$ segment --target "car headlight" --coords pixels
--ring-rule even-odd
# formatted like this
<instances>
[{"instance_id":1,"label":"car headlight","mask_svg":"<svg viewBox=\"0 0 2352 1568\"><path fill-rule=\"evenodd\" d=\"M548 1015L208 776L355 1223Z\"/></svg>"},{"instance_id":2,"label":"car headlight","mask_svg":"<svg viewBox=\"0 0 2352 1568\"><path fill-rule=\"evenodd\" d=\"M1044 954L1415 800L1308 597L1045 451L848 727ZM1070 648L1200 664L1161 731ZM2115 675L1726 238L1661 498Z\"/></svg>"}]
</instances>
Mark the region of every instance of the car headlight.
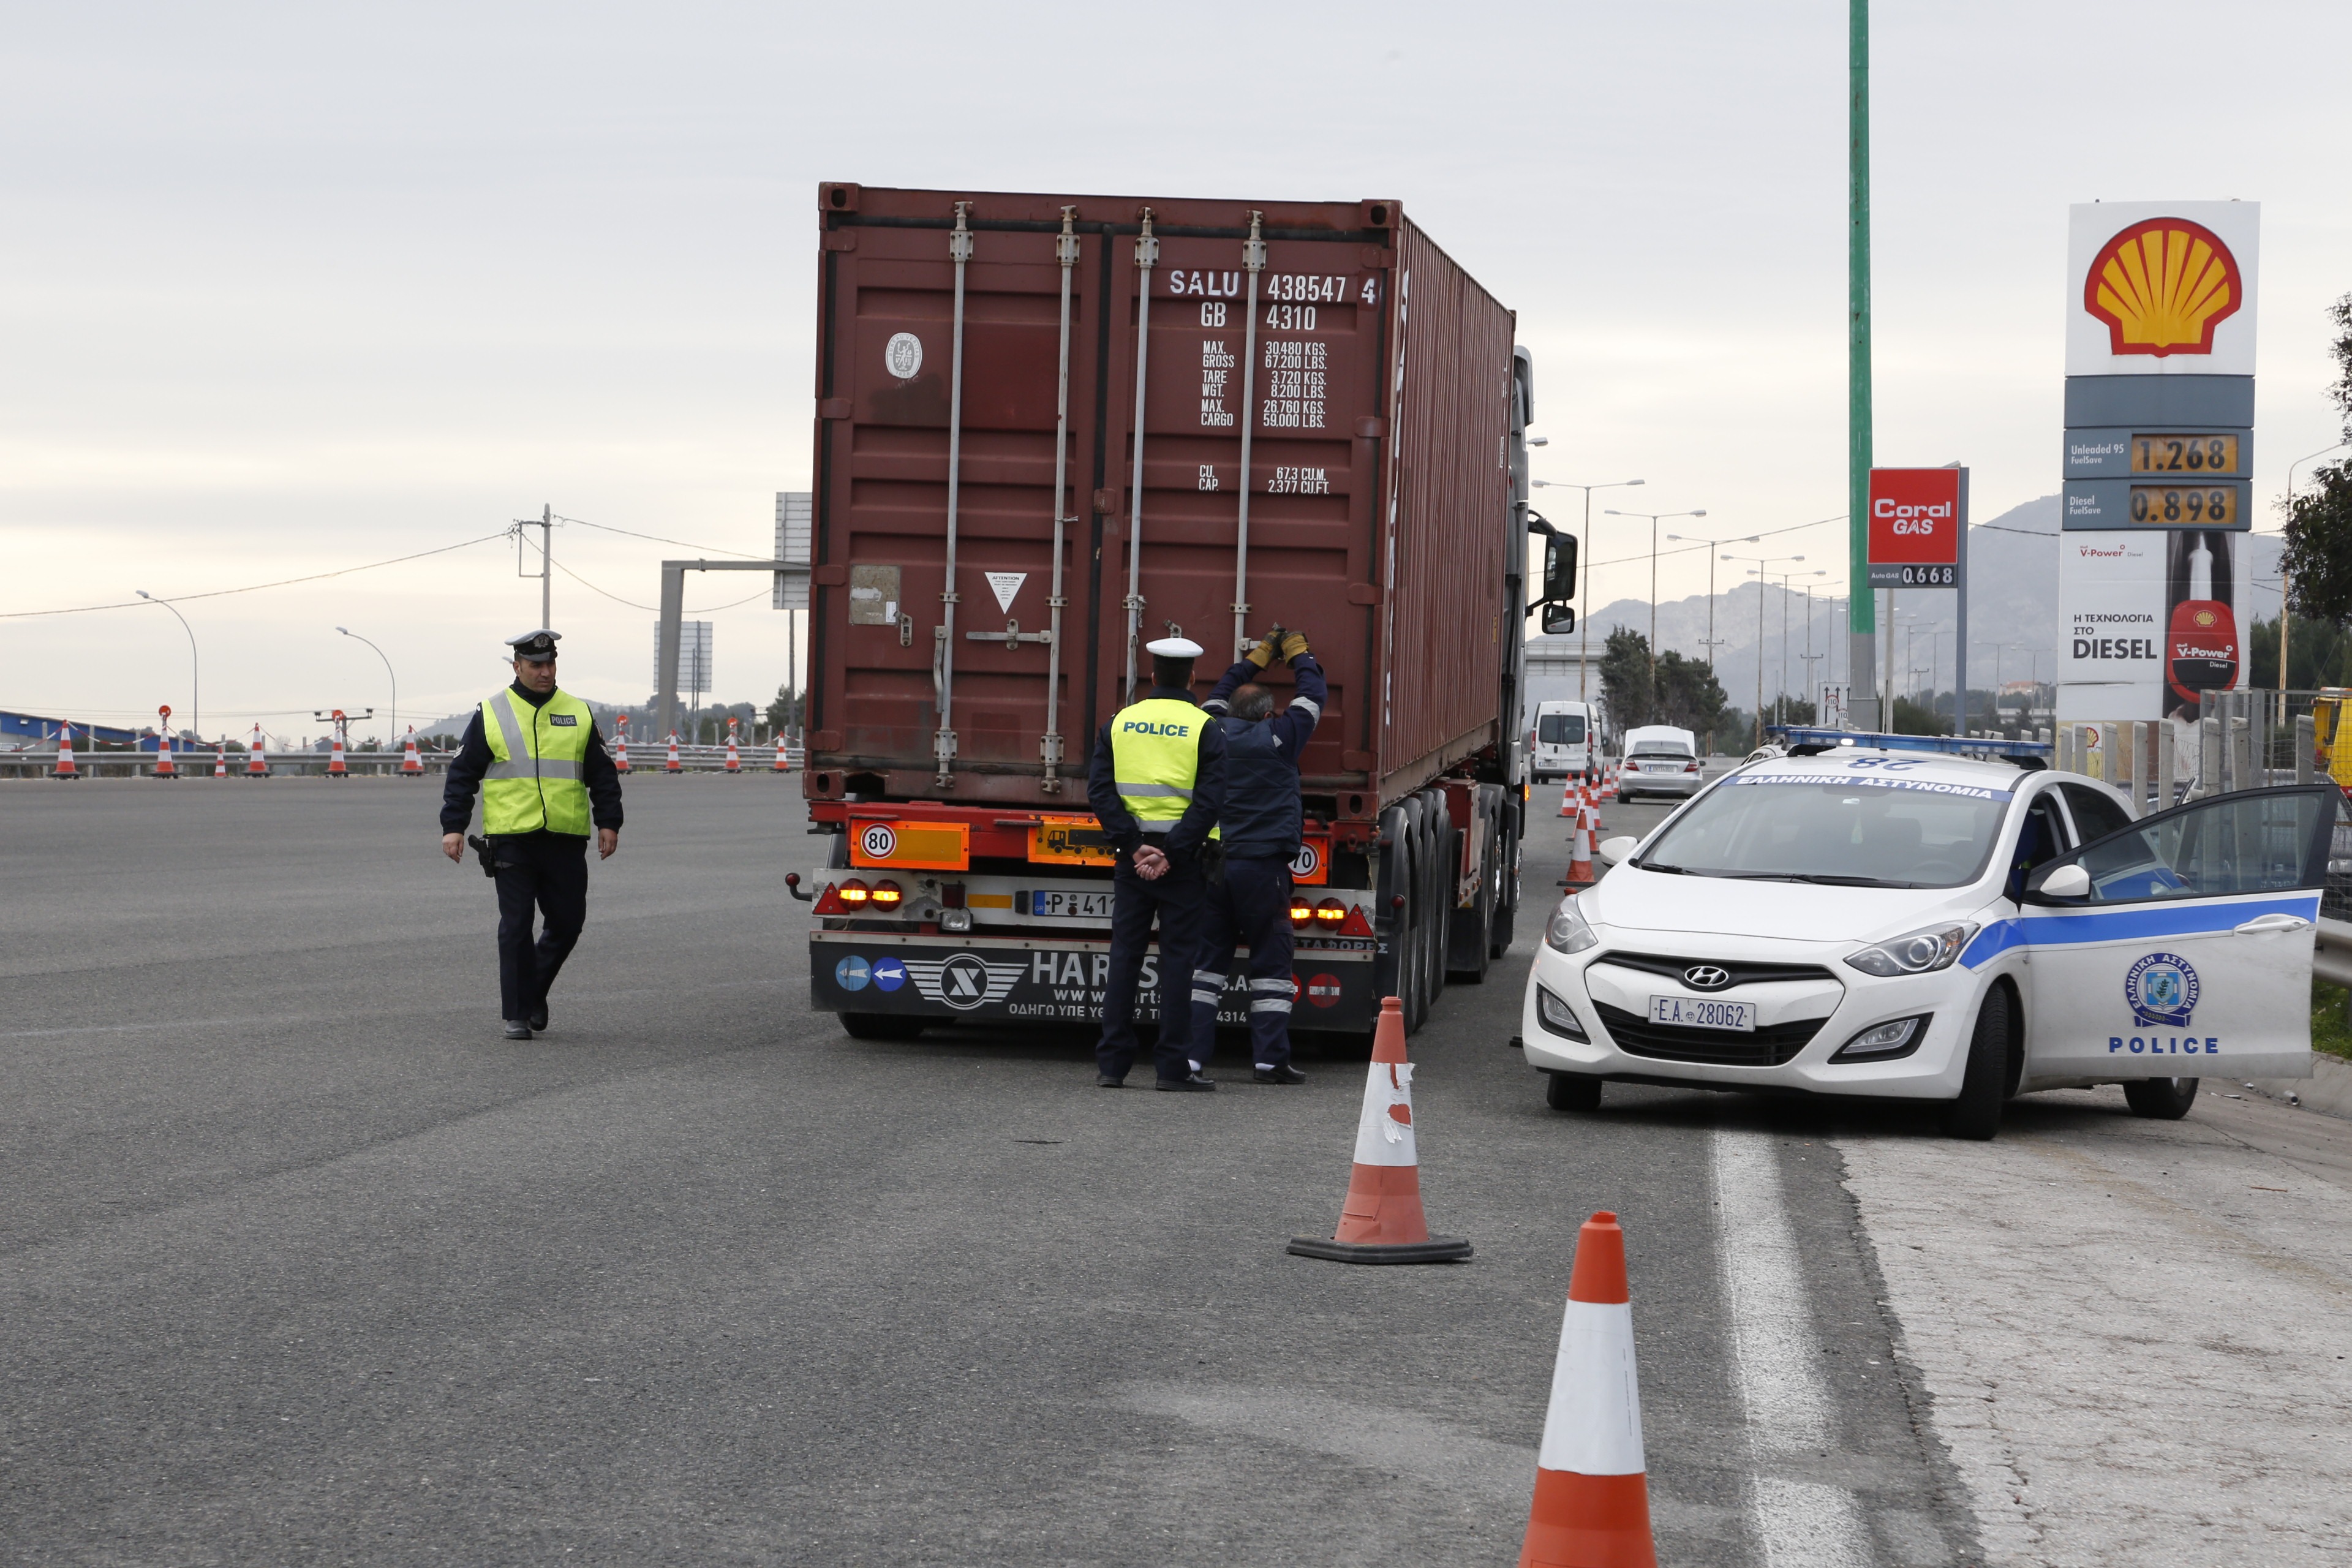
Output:
<instances>
[{"instance_id":1,"label":"car headlight","mask_svg":"<svg viewBox=\"0 0 2352 1568\"><path fill-rule=\"evenodd\" d=\"M1571 1007L1539 984L1537 989L1538 1018L1546 1029L1572 1040L1590 1044L1588 1036Z\"/></svg>"},{"instance_id":2,"label":"car headlight","mask_svg":"<svg viewBox=\"0 0 2352 1568\"><path fill-rule=\"evenodd\" d=\"M1548 922L1544 939L1547 945L1564 954L1572 954L1596 946L1598 939L1579 910L1576 899L1572 896L1563 900Z\"/></svg>"},{"instance_id":3,"label":"car headlight","mask_svg":"<svg viewBox=\"0 0 2352 1568\"><path fill-rule=\"evenodd\" d=\"M1864 948L1846 957L1844 963L1861 972L1879 978L1928 973L1950 966L1979 928L1972 921L1927 928Z\"/></svg>"}]
</instances>

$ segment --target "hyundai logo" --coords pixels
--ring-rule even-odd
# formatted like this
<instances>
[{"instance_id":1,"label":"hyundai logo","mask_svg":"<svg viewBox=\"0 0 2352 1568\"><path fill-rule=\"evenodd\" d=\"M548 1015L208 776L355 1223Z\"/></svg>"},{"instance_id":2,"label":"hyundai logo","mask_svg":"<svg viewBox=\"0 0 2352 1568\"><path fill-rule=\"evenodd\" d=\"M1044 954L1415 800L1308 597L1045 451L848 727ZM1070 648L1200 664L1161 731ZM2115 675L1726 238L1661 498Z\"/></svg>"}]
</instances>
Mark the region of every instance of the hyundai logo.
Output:
<instances>
[{"instance_id":1,"label":"hyundai logo","mask_svg":"<svg viewBox=\"0 0 2352 1568\"><path fill-rule=\"evenodd\" d=\"M1689 967L1684 972L1683 978L1692 988L1704 991L1721 989L1731 984L1732 976L1727 969L1714 964L1699 964Z\"/></svg>"}]
</instances>

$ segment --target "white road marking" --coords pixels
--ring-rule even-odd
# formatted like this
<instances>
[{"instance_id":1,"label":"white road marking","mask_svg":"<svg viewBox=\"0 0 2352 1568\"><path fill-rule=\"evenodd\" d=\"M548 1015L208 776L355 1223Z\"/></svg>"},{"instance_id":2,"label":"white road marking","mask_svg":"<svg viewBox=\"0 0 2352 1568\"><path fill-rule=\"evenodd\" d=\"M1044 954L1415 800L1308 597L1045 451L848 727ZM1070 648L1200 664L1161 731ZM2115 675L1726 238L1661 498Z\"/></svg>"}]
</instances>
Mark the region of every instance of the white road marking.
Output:
<instances>
[{"instance_id":1,"label":"white road marking","mask_svg":"<svg viewBox=\"0 0 2352 1568\"><path fill-rule=\"evenodd\" d=\"M1870 1533L1854 1494L1844 1488L1764 1473L1783 1457L1817 1456L1837 1446L1832 1403L1818 1370L1810 1302L1770 1141L1761 1133L1719 1129L1713 1135L1713 1175L1718 1211L1734 1375L1743 1399L1757 1475L1749 1489L1754 1527L1769 1568L1870 1568Z\"/></svg>"}]
</instances>

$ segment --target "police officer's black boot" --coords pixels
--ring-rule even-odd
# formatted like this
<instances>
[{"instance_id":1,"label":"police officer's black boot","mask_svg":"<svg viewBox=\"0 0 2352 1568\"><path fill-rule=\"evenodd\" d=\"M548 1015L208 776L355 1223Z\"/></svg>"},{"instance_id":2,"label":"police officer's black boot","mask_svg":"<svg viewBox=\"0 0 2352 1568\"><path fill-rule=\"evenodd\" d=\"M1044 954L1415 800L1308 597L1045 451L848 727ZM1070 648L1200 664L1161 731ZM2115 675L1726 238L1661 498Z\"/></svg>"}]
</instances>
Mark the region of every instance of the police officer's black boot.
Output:
<instances>
[{"instance_id":1,"label":"police officer's black boot","mask_svg":"<svg viewBox=\"0 0 2352 1568\"><path fill-rule=\"evenodd\" d=\"M1307 1075L1286 1063L1271 1066L1260 1065L1254 1068L1253 1081L1257 1083L1296 1085L1306 1081Z\"/></svg>"},{"instance_id":2,"label":"police officer's black boot","mask_svg":"<svg viewBox=\"0 0 2352 1568\"><path fill-rule=\"evenodd\" d=\"M530 1013L527 1021L530 1029L534 1031L546 1031L549 1026L549 1013L547 1004L543 1002Z\"/></svg>"},{"instance_id":3,"label":"police officer's black boot","mask_svg":"<svg viewBox=\"0 0 2352 1568\"><path fill-rule=\"evenodd\" d=\"M504 1037L509 1040L530 1040L533 1037L531 1026L526 1019L510 1019L504 1022Z\"/></svg>"}]
</instances>

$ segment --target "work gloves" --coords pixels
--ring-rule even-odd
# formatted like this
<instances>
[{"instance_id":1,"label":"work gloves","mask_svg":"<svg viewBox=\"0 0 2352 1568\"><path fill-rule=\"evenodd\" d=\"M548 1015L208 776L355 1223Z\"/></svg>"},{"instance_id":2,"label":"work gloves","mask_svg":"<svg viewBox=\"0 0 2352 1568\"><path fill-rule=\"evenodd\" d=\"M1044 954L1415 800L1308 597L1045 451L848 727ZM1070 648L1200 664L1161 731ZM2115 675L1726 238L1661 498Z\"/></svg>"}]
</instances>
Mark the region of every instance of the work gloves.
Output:
<instances>
[{"instance_id":1,"label":"work gloves","mask_svg":"<svg viewBox=\"0 0 2352 1568\"><path fill-rule=\"evenodd\" d=\"M1267 634L1244 656L1247 661L1262 670L1265 668L1276 658L1282 657L1278 644L1279 630Z\"/></svg>"},{"instance_id":2,"label":"work gloves","mask_svg":"<svg viewBox=\"0 0 2352 1568\"><path fill-rule=\"evenodd\" d=\"M1286 662L1293 662L1309 651L1308 639L1303 632L1290 631L1283 638L1280 647L1280 656Z\"/></svg>"}]
</instances>

